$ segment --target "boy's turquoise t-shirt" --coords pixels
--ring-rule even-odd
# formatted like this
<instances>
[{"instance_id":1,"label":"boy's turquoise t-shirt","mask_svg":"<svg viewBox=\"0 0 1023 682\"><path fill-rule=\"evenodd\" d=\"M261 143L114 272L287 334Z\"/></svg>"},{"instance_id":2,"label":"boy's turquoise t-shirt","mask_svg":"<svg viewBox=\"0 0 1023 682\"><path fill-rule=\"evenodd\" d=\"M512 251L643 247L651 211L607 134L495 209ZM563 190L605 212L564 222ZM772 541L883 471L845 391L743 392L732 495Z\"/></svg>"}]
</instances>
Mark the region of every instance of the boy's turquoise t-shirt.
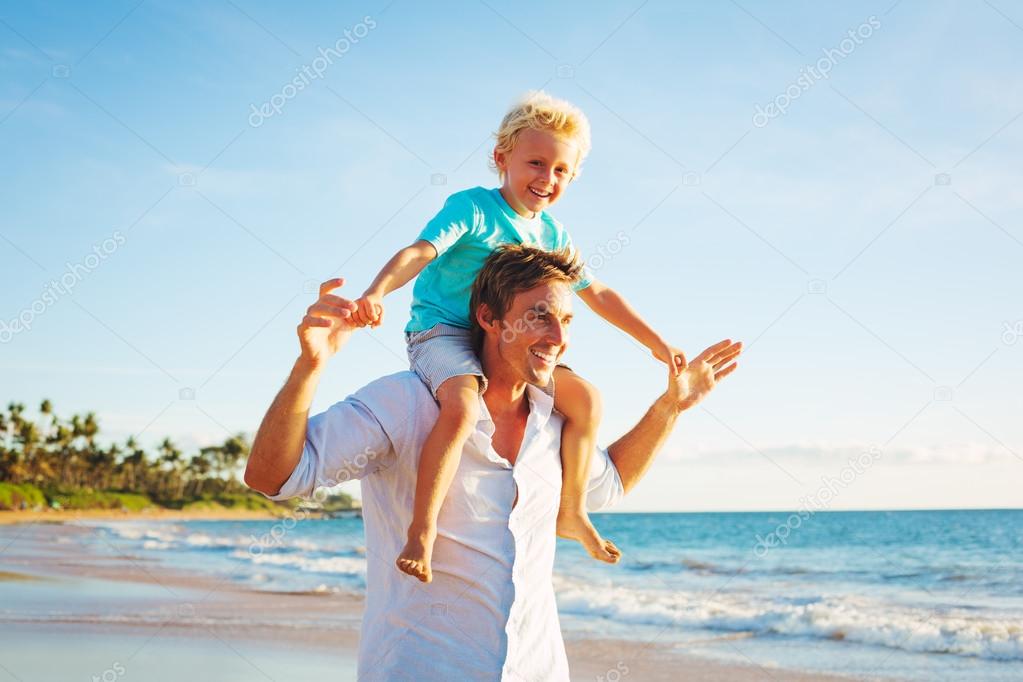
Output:
<instances>
[{"instance_id":1,"label":"boy's turquoise t-shirt","mask_svg":"<svg viewBox=\"0 0 1023 682\"><path fill-rule=\"evenodd\" d=\"M521 217L509 206L497 188L491 189L477 187L450 195L440 212L423 229L418 239L427 241L435 247L438 256L420 272L414 286L410 320L406 327L407 332L425 331L440 323L469 329L469 303L473 282L488 256L500 245L510 243L522 244L550 251L575 248L570 237L560 222L545 212L532 219ZM583 277L574 289L578 291L589 286L592 281L589 271L584 268Z\"/></svg>"}]
</instances>

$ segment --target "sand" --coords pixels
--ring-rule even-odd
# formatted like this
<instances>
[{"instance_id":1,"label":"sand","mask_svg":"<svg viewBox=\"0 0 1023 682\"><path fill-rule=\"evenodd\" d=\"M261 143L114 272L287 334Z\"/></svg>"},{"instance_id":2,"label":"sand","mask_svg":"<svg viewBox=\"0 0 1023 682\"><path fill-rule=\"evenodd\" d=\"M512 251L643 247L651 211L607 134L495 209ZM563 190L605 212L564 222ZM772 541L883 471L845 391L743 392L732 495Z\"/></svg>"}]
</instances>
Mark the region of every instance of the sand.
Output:
<instances>
[{"instance_id":1,"label":"sand","mask_svg":"<svg viewBox=\"0 0 1023 682\"><path fill-rule=\"evenodd\" d=\"M0 528L0 680L43 682L73 679L128 680L265 680L291 682L355 679L358 625L363 605L361 596L332 594L283 594L248 590L228 582L158 566L97 542L92 528L56 523L28 523ZM573 680L712 681L837 682L843 678L748 665L735 665L700 659L667 647L604 639L570 639L566 640Z\"/></svg>"},{"instance_id":2,"label":"sand","mask_svg":"<svg viewBox=\"0 0 1023 682\"><path fill-rule=\"evenodd\" d=\"M279 514L258 511L238 510L181 511L158 508L153 508L137 512L110 510L53 510L47 509L39 511L0 511L0 526L22 523L60 523L79 520L174 520L180 521L199 520L253 520L274 519L287 514L287 510L282 508Z\"/></svg>"}]
</instances>

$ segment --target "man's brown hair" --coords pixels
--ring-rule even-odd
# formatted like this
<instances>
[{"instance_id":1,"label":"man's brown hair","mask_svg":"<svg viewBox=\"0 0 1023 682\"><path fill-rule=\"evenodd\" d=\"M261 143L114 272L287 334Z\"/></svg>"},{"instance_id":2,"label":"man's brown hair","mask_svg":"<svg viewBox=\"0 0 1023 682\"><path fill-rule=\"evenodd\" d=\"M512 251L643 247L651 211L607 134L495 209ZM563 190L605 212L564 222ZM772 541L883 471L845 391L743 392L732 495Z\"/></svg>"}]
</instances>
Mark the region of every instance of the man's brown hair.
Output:
<instances>
[{"instance_id":1,"label":"man's brown hair","mask_svg":"<svg viewBox=\"0 0 1023 682\"><path fill-rule=\"evenodd\" d=\"M488 257L473 284L469 309L470 328L473 346L478 355L482 350L485 333L476 318L476 312L481 304L487 304L495 319L502 319L509 310L516 295L547 283L557 281L574 285L582 279L584 266L575 252L568 249L557 251L547 251L519 244L507 244L499 247Z\"/></svg>"}]
</instances>

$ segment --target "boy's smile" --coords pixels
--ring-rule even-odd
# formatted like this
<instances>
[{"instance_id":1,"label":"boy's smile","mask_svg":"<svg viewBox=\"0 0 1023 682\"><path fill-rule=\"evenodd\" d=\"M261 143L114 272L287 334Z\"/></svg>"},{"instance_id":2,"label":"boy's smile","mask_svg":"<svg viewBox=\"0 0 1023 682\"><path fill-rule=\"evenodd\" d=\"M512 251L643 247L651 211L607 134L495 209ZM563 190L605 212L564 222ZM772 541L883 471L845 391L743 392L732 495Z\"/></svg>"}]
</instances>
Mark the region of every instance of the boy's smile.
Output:
<instances>
[{"instance_id":1,"label":"boy's smile","mask_svg":"<svg viewBox=\"0 0 1023 682\"><path fill-rule=\"evenodd\" d=\"M557 201L574 176L579 156L579 148L575 143L546 131L527 128L520 132L512 150L506 154L495 151L495 162L504 177L501 193L513 210L524 217L531 218Z\"/></svg>"}]
</instances>

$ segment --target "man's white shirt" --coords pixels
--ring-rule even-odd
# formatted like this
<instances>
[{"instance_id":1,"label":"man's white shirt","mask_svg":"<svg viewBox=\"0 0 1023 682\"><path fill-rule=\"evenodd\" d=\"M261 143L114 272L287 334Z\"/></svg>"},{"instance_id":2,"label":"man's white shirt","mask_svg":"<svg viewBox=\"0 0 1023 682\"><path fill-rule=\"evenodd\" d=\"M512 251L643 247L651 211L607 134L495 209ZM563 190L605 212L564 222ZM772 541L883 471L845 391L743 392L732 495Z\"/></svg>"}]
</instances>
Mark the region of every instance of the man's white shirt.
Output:
<instances>
[{"instance_id":1,"label":"man's white shirt","mask_svg":"<svg viewBox=\"0 0 1023 682\"><path fill-rule=\"evenodd\" d=\"M569 680L568 666L558 618L552 580L556 540L555 529L561 486L560 444L562 419L552 408L552 399L537 387L527 386L530 411L521 447L514 466L492 449L494 424L482 398L480 418L463 451L451 488L441 508L432 565L433 583L424 584L397 571L394 562L405 543L412 512L421 447L437 418L438 408L427 388L413 372L402 372L379 379L309 420L306 441L299 463L273 500L312 495L315 489L361 478L367 561L366 598L359 649L359 680ZM593 455L587 507L594 512L615 505L625 492L617 471L604 449Z\"/></svg>"}]
</instances>

